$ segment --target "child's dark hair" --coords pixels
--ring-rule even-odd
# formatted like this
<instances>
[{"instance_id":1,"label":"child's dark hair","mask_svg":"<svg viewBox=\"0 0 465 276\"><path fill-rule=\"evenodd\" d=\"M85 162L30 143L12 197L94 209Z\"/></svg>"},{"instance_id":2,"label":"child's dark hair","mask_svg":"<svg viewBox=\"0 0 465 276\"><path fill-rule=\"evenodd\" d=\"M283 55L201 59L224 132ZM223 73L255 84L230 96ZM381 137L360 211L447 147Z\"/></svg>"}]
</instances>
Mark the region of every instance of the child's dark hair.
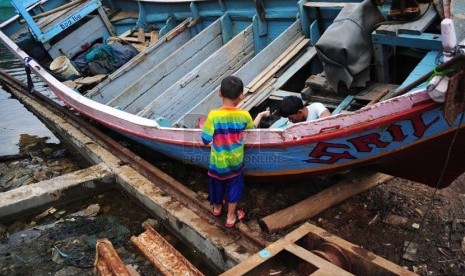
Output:
<instances>
[{"instance_id":1,"label":"child's dark hair","mask_svg":"<svg viewBox=\"0 0 465 276\"><path fill-rule=\"evenodd\" d=\"M303 103L301 99L299 97L295 96L288 96L283 99L279 108L279 112L280 116L285 117L298 113L299 110L303 108Z\"/></svg>"},{"instance_id":2,"label":"child's dark hair","mask_svg":"<svg viewBox=\"0 0 465 276\"><path fill-rule=\"evenodd\" d=\"M227 76L222 80L220 89L221 91L221 95L226 98L233 100L237 99L243 92L243 83L241 79L237 77L233 76Z\"/></svg>"}]
</instances>

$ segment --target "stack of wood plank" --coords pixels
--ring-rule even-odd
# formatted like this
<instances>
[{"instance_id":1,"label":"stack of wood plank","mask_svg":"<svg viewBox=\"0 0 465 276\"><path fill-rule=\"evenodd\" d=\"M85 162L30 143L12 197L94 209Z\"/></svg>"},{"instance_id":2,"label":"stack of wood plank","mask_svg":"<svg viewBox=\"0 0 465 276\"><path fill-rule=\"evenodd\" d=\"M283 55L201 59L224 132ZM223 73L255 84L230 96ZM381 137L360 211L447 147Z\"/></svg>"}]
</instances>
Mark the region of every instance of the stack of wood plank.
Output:
<instances>
[{"instance_id":1,"label":"stack of wood plank","mask_svg":"<svg viewBox=\"0 0 465 276\"><path fill-rule=\"evenodd\" d=\"M149 32L145 32L144 29L140 28L136 31L134 31L130 30L124 33L117 38L117 39L121 39L125 41L130 44L140 52L149 46L155 43L159 40L159 32L158 30L154 30Z\"/></svg>"}]
</instances>

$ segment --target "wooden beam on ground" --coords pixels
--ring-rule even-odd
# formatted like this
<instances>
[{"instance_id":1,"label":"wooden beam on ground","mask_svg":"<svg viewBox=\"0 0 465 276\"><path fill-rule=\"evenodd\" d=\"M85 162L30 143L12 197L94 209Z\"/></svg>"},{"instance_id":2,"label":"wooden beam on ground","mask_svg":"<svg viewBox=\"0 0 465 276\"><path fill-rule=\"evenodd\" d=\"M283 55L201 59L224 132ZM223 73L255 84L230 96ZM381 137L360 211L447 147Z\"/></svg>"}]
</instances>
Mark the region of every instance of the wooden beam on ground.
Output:
<instances>
[{"instance_id":1,"label":"wooden beam on ground","mask_svg":"<svg viewBox=\"0 0 465 276\"><path fill-rule=\"evenodd\" d=\"M304 221L337 204L355 195L363 192L393 178L392 176L380 173L374 173L367 176L363 176L358 178L352 178L349 180L344 180L294 205L267 216L260 221L261 228L269 233L273 233L294 224Z\"/></svg>"},{"instance_id":2,"label":"wooden beam on ground","mask_svg":"<svg viewBox=\"0 0 465 276\"><path fill-rule=\"evenodd\" d=\"M220 276L263 275L285 275L284 271L294 271L299 275L388 275L400 275L409 276L418 275L407 269L393 263L359 246L335 236L323 229L308 223L307 222L282 238L274 242L259 252L240 263L222 274Z\"/></svg>"},{"instance_id":3,"label":"wooden beam on ground","mask_svg":"<svg viewBox=\"0 0 465 276\"><path fill-rule=\"evenodd\" d=\"M111 242L107 239L99 239L96 244L96 258L94 262L94 265L99 275L104 276L111 276L115 275L128 276L134 276L128 269L124 264L118 255Z\"/></svg>"},{"instance_id":4,"label":"wooden beam on ground","mask_svg":"<svg viewBox=\"0 0 465 276\"><path fill-rule=\"evenodd\" d=\"M132 236L131 241L158 270L160 274L168 276L169 275L183 275L202 276L203 274L194 266L179 252L148 224L144 223L143 227L147 230L138 236Z\"/></svg>"}]
</instances>

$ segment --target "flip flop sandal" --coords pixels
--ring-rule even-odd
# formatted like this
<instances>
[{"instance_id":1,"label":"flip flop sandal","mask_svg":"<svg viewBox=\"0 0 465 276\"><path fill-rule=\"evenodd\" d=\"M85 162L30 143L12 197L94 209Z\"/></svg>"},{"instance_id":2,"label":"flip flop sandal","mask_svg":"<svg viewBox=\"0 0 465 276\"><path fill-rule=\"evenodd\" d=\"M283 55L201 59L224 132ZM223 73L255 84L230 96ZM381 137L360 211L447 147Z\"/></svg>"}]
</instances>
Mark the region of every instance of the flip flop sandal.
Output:
<instances>
[{"instance_id":1,"label":"flip flop sandal","mask_svg":"<svg viewBox=\"0 0 465 276\"><path fill-rule=\"evenodd\" d=\"M238 221L237 217L233 220L235 221L231 223L227 223L226 221L225 226L227 228L234 228L236 225Z\"/></svg>"},{"instance_id":2,"label":"flip flop sandal","mask_svg":"<svg viewBox=\"0 0 465 276\"><path fill-rule=\"evenodd\" d=\"M218 210L214 210L216 209L212 208L212 214L217 217L221 216L223 207L222 207Z\"/></svg>"},{"instance_id":3,"label":"flip flop sandal","mask_svg":"<svg viewBox=\"0 0 465 276\"><path fill-rule=\"evenodd\" d=\"M236 210L236 218L240 221L244 219L246 214L245 215L245 211L241 209L237 209L239 210Z\"/></svg>"},{"instance_id":4,"label":"flip flop sandal","mask_svg":"<svg viewBox=\"0 0 465 276\"><path fill-rule=\"evenodd\" d=\"M245 218L245 212L243 210L239 209L236 212L236 217L233 223L225 223L225 227L230 228L231 228L235 227L237 223L241 221L241 220Z\"/></svg>"}]
</instances>

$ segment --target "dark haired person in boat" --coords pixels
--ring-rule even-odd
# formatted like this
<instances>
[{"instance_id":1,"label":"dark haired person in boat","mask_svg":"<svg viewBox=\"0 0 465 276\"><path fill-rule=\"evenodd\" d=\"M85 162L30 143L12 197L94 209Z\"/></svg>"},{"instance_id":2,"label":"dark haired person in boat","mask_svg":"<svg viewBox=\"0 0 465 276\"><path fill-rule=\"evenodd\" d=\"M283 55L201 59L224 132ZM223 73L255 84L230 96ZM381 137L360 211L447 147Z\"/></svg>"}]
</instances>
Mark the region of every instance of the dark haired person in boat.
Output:
<instances>
[{"instance_id":1,"label":"dark haired person in boat","mask_svg":"<svg viewBox=\"0 0 465 276\"><path fill-rule=\"evenodd\" d=\"M295 123L314 120L325 117L331 116L331 112L321 103L315 102L307 106L304 106L302 101L299 97L295 96L288 96L283 99L281 104L279 108L279 112L282 117L288 118L290 122Z\"/></svg>"},{"instance_id":2,"label":"dark haired person in boat","mask_svg":"<svg viewBox=\"0 0 465 276\"><path fill-rule=\"evenodd\" d=\"M257 127L261 119L269 116L271 112L267 111L259 113L254 121L248 111L236 107L239 102L243 99L243 83L239 78L232 76L228 76L222 80L219 95L222 98L223 104L222 108L211 110L202 128L202 139L204 144L208 144L212 143L211 147L210 160L208 171L210 185L209 186L209 194L210 202L213 206L212 213L216 216L220 216L224 207L223 205L227 200L227 216L225 226L231 228L235 226L238 221L242 220L245 216L245 212L241 209L237 209L237 204L244 192L244 161L243 130Z\"/></svg>"}]
</instances>

